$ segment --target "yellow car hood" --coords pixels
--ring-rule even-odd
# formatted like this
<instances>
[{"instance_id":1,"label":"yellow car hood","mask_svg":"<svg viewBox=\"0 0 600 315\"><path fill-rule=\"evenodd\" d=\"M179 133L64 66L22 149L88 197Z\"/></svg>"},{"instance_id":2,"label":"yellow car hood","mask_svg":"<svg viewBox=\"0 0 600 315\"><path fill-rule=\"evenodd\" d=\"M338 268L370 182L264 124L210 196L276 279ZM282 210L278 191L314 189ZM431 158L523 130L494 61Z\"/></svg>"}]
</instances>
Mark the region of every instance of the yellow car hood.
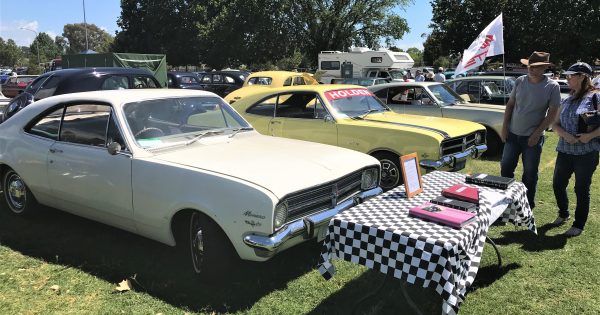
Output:
<instances>
[{"instance_id":1,"label":"yellow car hood","mask_svg":"<svg viewBox=\"0 0 600 315\"><path fill-rule=\"evenodd\" d=\"M352 122L360 122L375 127L386 128L413 129L417 129L421 131L427 131L441 136L450 138L462 136L466 134L485 129L483 125L476 123L462 120L436 117L422 116L405 114L401 114L389 111L389 112L369 114L362 120L352 120Z\"/></svg>"}]
</instances>

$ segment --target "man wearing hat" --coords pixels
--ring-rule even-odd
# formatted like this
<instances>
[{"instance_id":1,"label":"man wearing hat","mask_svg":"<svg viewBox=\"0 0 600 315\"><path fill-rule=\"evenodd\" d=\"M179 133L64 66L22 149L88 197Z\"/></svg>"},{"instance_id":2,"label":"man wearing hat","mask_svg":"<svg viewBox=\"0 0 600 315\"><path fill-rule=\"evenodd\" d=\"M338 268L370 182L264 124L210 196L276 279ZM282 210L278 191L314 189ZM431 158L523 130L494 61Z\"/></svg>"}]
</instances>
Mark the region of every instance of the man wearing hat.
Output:
<instances>
[{"instance_id":1,"label":"man wearing hat","mask_svg":"<svg viewBox=\"0 0 600 315\"><path fill-rule=\"evenodd\" d=\"M544 71L552 65L549 60L550 54L545 52L535 52L527 59L521 59L521 63L527 66L529 74L519 77L515 82L515 87L512 91L508 102L506 106L502 130L501 139L505 143L501 161L501 176L513 178L520 155L522 157L523 169L522 181L527 188L527 197L531 208L535 208L535 197L538 178L538 171L544 138L544 132L553 122L558 112L560 105L560 89L558 83L544 75Z\"/></svg>"}]
</instances>

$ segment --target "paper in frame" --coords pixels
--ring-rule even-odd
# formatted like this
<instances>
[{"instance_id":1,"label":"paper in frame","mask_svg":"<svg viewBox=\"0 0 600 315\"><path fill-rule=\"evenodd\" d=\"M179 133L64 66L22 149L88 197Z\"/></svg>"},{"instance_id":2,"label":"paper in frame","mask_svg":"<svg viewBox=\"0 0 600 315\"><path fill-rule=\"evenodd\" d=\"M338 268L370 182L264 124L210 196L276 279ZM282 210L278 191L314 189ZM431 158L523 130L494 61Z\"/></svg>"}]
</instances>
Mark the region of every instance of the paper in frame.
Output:
<instances>
[{"instance_id":1,"label":"paper in frame","mask_svg":"<svg viewBox=\"0 0 600 315\"><path fill-rule=\"evenodd\" d=\"M400 163L404 181L404 185L406 193L407 198L410 198L422 192L423 191L423 187L418 158L416 151L415 153L408 154L400 157Z\"/></svg>"}]
</instances>

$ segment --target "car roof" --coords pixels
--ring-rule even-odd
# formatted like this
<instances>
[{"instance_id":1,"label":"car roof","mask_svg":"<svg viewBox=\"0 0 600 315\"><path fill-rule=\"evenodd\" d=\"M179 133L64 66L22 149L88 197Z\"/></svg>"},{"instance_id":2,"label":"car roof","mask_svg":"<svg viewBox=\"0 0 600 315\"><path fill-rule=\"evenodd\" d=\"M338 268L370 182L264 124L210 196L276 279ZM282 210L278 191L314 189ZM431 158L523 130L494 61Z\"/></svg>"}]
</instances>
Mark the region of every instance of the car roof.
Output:
<instances>
[{"instance_id":1,"label":"car roof","mask_svg":"<svg viewBox=\"0 0 600 315\"><path fill-rule=\"evenodd\" d=\"M476 76L471 76L449 79L446 81L453 81L474 80L500 80L507 79L512 80L516 79L515 77L511 76L506 76L506 77L499 75L484 75L478 76L480 75Z\"/></svg>"},{"instance_id":2,"label":"car roof","mask_svg":"<svg viewBox=\"0 0 600 315\"><path fill-rule=\"evenodd\" d=\"M72 93L49 97L39 101L35 102L36 103L46 102L46 100L52 100L52 103L59 102L65 102L79 100L105 102L115 104L120 104L155 99L174 97L212 96L213 97L218 97L217 95L211 92L197 90L175 89L126 89L122 90L107 90Z\"/></svg>"},{"instance_id":3,"label":"car roof","mask_svg":"<svg viewBox=\"0 0 600 315\"><path fill-rule=\"evenodd\" d=\"M152 72L144 68L132 68L110 67L92 67L90 68L73 68L63 69L47 72L41 76L54 75L68 75L87 74L91 73L106 74L147 74Z\"/></svg>"},{"instance_id":4,"label":"car roof","mask_svg":"<svg viewBox=\"0 0 600 315\"><path fill-rule=\"evenodd\" d=\"M403 86L424 86L439 85L443 85L444 83L437 82L433 81L433 82L426 81L418 82L414 81L408 82L401 82L395 81L393 82L376 85L369 87L369 89L375 89L379 90L379 89L392 87Z\"/></svg>"},{"instance_id":5,"label":"car roof","mask_svg":"<svg viewBox=\"0 0 600 315\"><path fill-rule=\"evenodd\" d=\"M278 76L286 76L296 75L300 76L304 73L303 72L283 71L261 71L257 72L253 72L249 77L263 77L267 76L271 77Z\"/></svg>"}]
</instances>

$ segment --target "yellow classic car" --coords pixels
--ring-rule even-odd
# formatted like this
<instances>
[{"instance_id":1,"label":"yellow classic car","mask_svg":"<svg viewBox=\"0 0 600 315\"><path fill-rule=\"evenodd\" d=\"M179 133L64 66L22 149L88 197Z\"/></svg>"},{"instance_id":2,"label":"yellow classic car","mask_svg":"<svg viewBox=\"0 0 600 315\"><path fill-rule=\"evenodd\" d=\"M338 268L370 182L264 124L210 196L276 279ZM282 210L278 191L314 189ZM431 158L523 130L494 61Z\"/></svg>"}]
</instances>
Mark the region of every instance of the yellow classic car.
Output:
<instances>
[{"instance_id":1,"label":"yellow classic car","mask_svg":"<svg viewBox=\"0 0 600 315\"><path fill-rule=\"evenodd\" d=\"M266 88L271 88L288 86L307 85L317 85L320 83L313 78L311 74L298 72L284 71L262 71L253 73L246 79L242 87L242 88L236 90L229 94L224 98L228 103L232 104L236 101L245 96L256 92Z\"/></svg>"},{"instance_id":2,"label":"yellow classic car","mask_svg":"<svg viewBox=\"0 0 600 315\"><path fill-rule=\"evenodd\" d=\"M333 145L355 150L375 156L382 164L381 187L388 190L402 183L399 156L417 151L423 171L438 169L449 170L459 170L464 168L468 157L478 157L488 149L485 143L485 127L479 124L461 120L400 114L393 112L370 91L364 87L348 85L305 85L261 90L237 100L232 106L240 113L262 134L310 141Z\"/></svg>"}]
</instances>

